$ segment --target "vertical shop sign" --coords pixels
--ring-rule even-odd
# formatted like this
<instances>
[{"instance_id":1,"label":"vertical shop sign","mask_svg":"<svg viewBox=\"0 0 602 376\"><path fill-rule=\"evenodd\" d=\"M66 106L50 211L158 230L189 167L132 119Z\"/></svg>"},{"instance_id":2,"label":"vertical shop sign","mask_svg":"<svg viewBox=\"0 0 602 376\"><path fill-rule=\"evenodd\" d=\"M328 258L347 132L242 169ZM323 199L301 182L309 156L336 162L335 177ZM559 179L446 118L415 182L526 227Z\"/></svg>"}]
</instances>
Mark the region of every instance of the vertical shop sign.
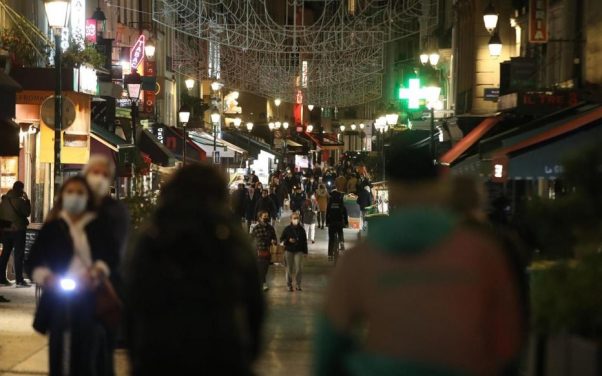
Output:
<instances>
[{"instance_id":1,"label":"vertical shop sign","mask_svg":"<svg viewBox=\"0 0 602 376\"><path fill-rule=\"evenodd\" d=\"M548 0L530 0L529 5L529 43L548 43Z\"/></svg>"},{"instance_id":2,"label":"vertical shop sign","mask_svg":"<svg viewBox=\"0 0 602 376\"><path fill-rule=\"evenodd\" d=\"M302 60L302 86L303 88L307 88L308 84L308 63L305 59L303 62Z\"/></svg>"},{"instance_id":3,"label":"vertical shop sign","mask_svg":"<svg viewBox=\"0 0 602 376\"><path fill-rule=\"evenodd\" d=\"M86 5L85 0L72 0L71 4L70 19L70 24L71 34L75 42L83 49L85 45L84 41L85 39L86 17Z\"/></svg>"},{"instance_id":4,"label":"vertical shop sign","mask_svg":"<svg viewBox=\"0 0 602 376\"><path fill-rule=\"evenodd\" d=\"M86 20L85 33L85 38L86 42L94 44L96 44L97 40L96 20L92 19L88 19Z\"/></svg>"},{"instance_id":5,"label":"vertical shop sign","mask_svg":"<svg viewBox=\"0 0 602 376\"><path fill-rule=\"evenodd\" d=\"M156 95L156 84L154 84L152 90L148 90L144 89L144 104L143 108L145 113L149 114L153 114L155 105ZM152 77L156 76L156 62L146 59L144 65L144 77Z\"/></svg>"},{"instance_id":6,"label":"vertical shop sign","mask_svg":"<svg viewBox=\"0 0 602 376\"><path fill-rule=\"evenodd\" d=\"M143 59L144 54L145 40L144 35L140 35L138 39L130 51L130 66L132 71L137 70L139 66Z\"/></svg>"}]
</instances>

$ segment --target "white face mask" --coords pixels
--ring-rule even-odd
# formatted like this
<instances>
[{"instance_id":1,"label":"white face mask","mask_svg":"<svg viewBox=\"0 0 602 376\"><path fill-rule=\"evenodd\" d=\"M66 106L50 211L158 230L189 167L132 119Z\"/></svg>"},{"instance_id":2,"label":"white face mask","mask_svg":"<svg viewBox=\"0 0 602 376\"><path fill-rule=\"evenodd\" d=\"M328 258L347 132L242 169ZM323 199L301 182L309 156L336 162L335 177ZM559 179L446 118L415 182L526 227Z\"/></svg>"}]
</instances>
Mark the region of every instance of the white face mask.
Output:
<instances>
[{"instance_id":1,"label":"white face mask","mask_svg":"<svg viewBox=\"0 0 602 376\"><path fill-rule=\"evenodd\" d=\"M110 187L110 183L109 179L102 175L98 174L89 174L86 179L91 189L97 197L103 197L109 194Z\"/></svg>"},{"instance_id":2,"label":"white face mask","mask_svg":"<svg viewBox=\"0 0 602 376\"><path fill-rule=\"evenodd\" d=\"M86 195L75 194L71 193L63 194L63 208L67 213L77 215L83 213L86 209L88 198Z\"/></svg>"},{"instance_id":3,"label":"white face mask","mask_svg":"<svg viewBox=\"0 0 602 376\"><path fill-rule=\"evenodd\" d=\"M298 219L293 219L292 222L293 225L298 225L299 221Z\"/></svg>"}]
</instances>

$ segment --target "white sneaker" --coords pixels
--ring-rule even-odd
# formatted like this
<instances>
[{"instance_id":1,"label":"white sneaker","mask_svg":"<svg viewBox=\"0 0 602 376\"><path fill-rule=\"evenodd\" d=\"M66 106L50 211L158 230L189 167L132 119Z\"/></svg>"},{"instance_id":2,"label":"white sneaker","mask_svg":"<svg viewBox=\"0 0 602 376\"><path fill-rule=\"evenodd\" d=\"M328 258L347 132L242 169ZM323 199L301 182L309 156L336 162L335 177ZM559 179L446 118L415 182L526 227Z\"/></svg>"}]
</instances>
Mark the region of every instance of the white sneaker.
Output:
<instances>
[{"instance_id":1,"label":"white sneaker","mask_svg":"<svg viewBox=\"0 0 602 376\"><path fill-rule=\"evenodd\" d=\"M263 291L268 291L269 289L269 287L266 282L265 284L264 282L263 287Z\"/></svg>"}]
</instances>

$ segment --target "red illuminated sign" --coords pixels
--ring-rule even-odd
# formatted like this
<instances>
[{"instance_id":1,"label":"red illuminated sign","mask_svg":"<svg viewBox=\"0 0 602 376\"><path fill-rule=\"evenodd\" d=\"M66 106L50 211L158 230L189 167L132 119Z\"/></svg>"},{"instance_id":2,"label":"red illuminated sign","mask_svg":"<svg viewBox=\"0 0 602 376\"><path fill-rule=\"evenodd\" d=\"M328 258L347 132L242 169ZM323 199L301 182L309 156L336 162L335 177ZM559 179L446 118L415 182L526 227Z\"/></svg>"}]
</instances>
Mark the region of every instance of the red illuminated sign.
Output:
<instances>
[{"instance_id":1,"label":"red illuminated sign","mask_svg":"<svg viewBox=\"0 0 602 376\"><path fill-rule=\"evenodd\" d=\"M140 35L140 36L130 51L130 65L132 70L137 70L144 57L145 38L144 35Z\"/></svg>"},{"instance_id":2,"label":"red illuminated sign","mask_svg":"<svg viewBox=\"0 0 602 376\"><path fill-rule=\"evenodd\" d=\"M87 42L95 44L97 40L96 20L92 19L86 19L85 32L85 39Z\"/></svg>"},{"instance_id":3,"label":"red illuminated sign","mask_svg":"<svg viewBox=\"0 0 602 376\"><path fill-rule=\"evenodd\" d=\"M529 5L529 43L548 43L548 0L530 0Z\"/></svg>"}]
</instances>

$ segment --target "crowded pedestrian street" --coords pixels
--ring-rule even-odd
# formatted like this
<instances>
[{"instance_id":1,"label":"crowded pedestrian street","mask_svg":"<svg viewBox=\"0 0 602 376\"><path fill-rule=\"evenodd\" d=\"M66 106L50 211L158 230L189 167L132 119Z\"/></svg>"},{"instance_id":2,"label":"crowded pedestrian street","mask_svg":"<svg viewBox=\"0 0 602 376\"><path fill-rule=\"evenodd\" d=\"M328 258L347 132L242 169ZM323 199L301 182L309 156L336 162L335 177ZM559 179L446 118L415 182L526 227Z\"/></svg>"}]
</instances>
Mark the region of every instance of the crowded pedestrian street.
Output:
<instances>
[{"instance_id":1,"label":"crowded pedestrian street","mask_svg":"<svg viewBox=\"0 0 602 376\"><path fill-rule=\"evenodd\" d=\"M268 275L271 288L266 294L267 313L264 334L263 352L255 367L257 375L273 376L296 376L309 375L312 363L312 345L316 314L322 305L329 274L333 268L333 263L328 261L327 252L327 230L317 230L315 244L310 244L304 271L304 288L302 292L289 292L286 287L285 270L284 265L273 265ZM48 374L48 348L46 338L36 333L31 326L35 309L34 289L0 288L0 294L10 299L13 304L0 306L0 376L36 376ZM128 375L129 366L125 350L117 350L115 354L117 376ZM345 229L346 248L350 248L358 240L358 230ZM275 227L279 235L289 220L290 212L286 212Z\"/></svg>"},{"instance_id":2,"label":"crowded pedestrian street","mask_svg":"<svg viewBox=\"0 0 602 376\"><path fill-rule=\"evenodd\" d=\"M0 376L145 376L164 375L317 376L602 376L602 0L0 0Z\"/></svg>"}]
</instances>

